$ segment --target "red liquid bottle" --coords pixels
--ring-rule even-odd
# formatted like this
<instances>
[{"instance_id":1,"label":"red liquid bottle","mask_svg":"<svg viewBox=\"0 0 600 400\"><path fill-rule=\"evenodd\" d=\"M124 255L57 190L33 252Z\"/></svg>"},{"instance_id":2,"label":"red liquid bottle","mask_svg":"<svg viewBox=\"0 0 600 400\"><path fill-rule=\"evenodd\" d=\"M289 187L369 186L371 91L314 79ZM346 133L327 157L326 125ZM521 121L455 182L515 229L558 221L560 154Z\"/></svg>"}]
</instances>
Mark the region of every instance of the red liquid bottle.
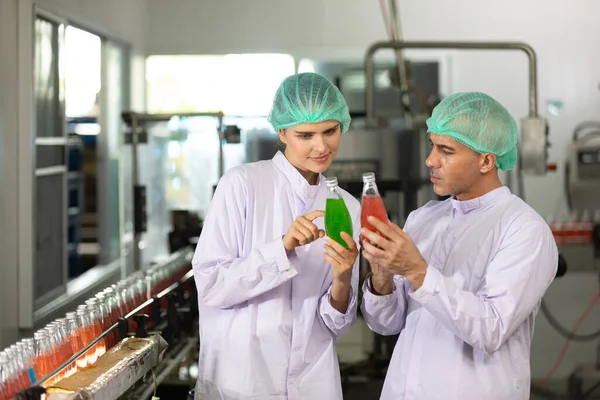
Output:
<instances>
[{"instance_id":1,"label":"red liquid bottle","mask_svg":"<svg viewBox=\"0 0 600 400\"><path fill-rule=\"evenodd\" d=\"M387 213L375 181L375 174L371 172L363 174L363 183L361 219L361 226L377 233L377 229L372 224L368 222L368 217L372 216L387 224L388 220Z\"/></svg>"}]
</instances>

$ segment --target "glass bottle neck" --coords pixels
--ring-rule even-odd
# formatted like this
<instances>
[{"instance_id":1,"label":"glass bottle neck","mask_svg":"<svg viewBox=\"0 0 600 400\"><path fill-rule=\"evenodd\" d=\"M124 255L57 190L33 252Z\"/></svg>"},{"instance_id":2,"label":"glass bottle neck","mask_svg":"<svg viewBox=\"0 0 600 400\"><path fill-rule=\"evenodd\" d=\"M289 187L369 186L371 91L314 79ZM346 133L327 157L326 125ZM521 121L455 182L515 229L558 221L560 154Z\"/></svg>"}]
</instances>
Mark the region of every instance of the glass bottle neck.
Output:
<instances>
[{"instance_id":1,"label":"glass bottle neck","mask_svg":"<svg viewBox=\"0 0 600 400\"><path fill-rule=\"evenodd\" d=\"M376 183L374 181L372 182L366 181L368 182L364 182L363 191L362 195L365 196L380 196Z\"/></svg>"},{"instance_id":2,"label":"glass bottle neck","mask_svg":"<svg viewBox=\"0 0 600 400\"><path fill-rule=\"evenodd\" d=\"M336 186L328 186L327 191L328 189L328 194L327 198L336 199L340 199L342 198L339 186L335 185Z\"/></svg>"}]
</instances>

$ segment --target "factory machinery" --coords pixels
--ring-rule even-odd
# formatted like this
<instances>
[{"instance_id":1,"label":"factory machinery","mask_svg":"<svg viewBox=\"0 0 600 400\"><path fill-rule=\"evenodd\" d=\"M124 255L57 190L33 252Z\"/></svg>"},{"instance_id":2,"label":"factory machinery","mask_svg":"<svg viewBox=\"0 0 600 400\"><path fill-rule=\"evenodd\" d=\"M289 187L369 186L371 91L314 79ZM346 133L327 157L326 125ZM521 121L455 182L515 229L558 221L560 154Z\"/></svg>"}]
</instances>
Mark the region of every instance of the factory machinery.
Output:
<instances>
[{"instance_id":1,"label":"factory machinery","mask_svg":"<svg viewBox=\"0 0 600 400\"><path fill-rule=\"evenodd\" d=\"M570 217L561 221L549 221L556 240L563 262L568 263L570 271L598 272L600 264L600 121L590 121L579 124L574 130L568 152L564 172L565 190ZM600 391L600 342L598 342L595 363L578 365L569 376L567 388L569 399L584 400ZM539 386L549 378L556 369L569 344L574 341L581 342L597 341L600 337L600 330L592 333L580 334L576 332L600 300L600 286L598 292L572 329L565 327L554 317L546 304L542 302L541 310L554 328L567 340L555 365Z\"/></svg>"},{"instance_id":2,"label":"factory machinery","mask_svg":"<svg viewBox=\"0 0 600 400\"><path fill-rule=\"evenodd\" d=\"M193 251L188 248L176 252L165 262L136 273L104 290L77 307L76 312L70 312L34 333L33 338L24 339L0 353L0 399L99 399L134 398L147 399L156 394L157 387L185 358L198 352L197 325L197 299L190 264Z\"/></svg>"}]
</instances>

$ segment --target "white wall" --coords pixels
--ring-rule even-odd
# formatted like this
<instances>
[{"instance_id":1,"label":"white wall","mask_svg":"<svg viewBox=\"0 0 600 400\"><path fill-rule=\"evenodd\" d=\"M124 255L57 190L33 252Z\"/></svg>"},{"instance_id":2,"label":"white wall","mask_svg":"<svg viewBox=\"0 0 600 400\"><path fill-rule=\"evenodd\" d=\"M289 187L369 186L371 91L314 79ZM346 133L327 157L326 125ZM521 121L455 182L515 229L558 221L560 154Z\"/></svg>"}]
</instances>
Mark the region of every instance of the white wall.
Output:
<instances>
[{"instance_id":1,"label":"white wall","mask_svg":"<svg viewBox=\"0 0 600 400\"><path fill-rule=\"evenodd\" d=\"M538 56L539 109L542 115L548 117L551 131L550 160L562 163L572 130L580 121L597 118L600 107L600 24L596 21L600 11L600 2L593 0L507 0L503 2L490 2L478 0L399 0L401 23L405 40L440 40L523 41L533 46ZM303 2L286 0L150 0L151 6L146 47L148 54L195 54L273 52L290 53L297 57L336 58L355 58L361 60L368 45L385 37L377 0L307 0ZM426 52L427 56L436 54L450 61L451 79L445 86L453 91L477 90L487 92L504 103L517 118L527 115L527 58L519 52ZM598 288L597 279L592 274L577 273L554 282L546 299L558 318L570 327L574 323ZM544 216L563 212L562 178L560 173L526 180L526 200ZM532 366L534 376L539 377L546 374L564 342L539 316L533 348ZM578 360L592 361L595 355L595 344L572 344L557 376L568 374ZM557 99L564 103L564 111L558 116L546 116L546 102ZM581 329L588 332L600 326L597 311Z\"/></svg>"}]
</instances>

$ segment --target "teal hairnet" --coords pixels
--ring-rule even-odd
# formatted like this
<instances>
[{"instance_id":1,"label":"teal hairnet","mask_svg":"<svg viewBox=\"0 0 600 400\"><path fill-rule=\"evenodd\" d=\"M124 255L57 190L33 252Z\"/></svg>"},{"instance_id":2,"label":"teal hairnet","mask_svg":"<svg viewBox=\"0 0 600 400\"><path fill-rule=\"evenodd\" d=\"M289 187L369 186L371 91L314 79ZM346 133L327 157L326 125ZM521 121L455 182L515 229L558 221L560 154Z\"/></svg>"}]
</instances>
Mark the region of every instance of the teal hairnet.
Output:
<instances>
[{"instance_id":1,"label":"teal hairnet","mask_svg":"<svg viewBox=\"0 0 600 400\"><path fill-rule=\"evenodd\" d=\"M324 76L314 73L300 73L286 78L279 87L274 97L272 108L267 119L276 131L307 123L317 123L329 120L334 120L340 122L342 134L348 130L351 120L348 107L343 96L337 87Z\"/></svg>"},{"instance_id":2,"label":"teal hairnet","mask_svg":"<svg viewBox=\"0 0 600 400\"><path fill-rule=\"evenodd\" d=\"M514 119L505 107L485 93L470 92L468 93L457 93L445 98L435 107L430 118L426 121L428 132L449 137L467 146L478 153L492 153L496 155L496 165L499 169L506 170L513 168L517 160L518 128Z\"/></svg>"}]
</instances>

